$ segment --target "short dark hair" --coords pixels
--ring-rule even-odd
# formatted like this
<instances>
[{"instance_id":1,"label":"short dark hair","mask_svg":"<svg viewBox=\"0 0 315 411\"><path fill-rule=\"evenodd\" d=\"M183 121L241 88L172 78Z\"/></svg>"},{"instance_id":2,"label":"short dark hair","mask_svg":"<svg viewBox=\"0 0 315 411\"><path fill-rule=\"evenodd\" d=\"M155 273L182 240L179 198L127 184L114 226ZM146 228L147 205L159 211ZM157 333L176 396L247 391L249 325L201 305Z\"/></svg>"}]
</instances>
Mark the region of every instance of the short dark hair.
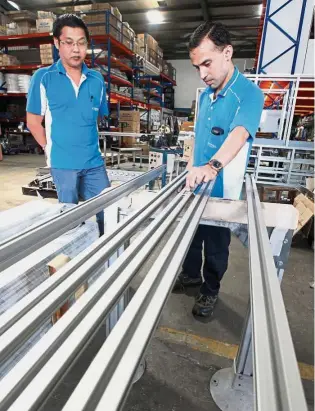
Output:
<instances>
[{"instance_id":1,"label":"short dark hair","mask_svg":"<svg viewBox=\"0 0 315 411\"><path fill-rule=\"evenodd\" d=\"M75 27L81 28L84 30L87 40L89 40L89 32L87 27L85 23L81 18L74 14L66 14L59 16L54 23L53 28L53 36L58 39L60 38L61 32L63 28L67 26L68 27L77 28Z\"/></svg>"},{"instance_id":2,"label":"short dark hair","mask_svg":"<svg viewBox=\"0 0 315 411\"><path fill-rule=\"evenodd\" d=\"M231 37L229 32L226 26L221 23L214 23L207 21L199 26L190 37L188 47L189 51L191 51L199 46L204 39L208 38L221 50L228 45L232 45L231 41Z\"/></svg>"}]
</instances>

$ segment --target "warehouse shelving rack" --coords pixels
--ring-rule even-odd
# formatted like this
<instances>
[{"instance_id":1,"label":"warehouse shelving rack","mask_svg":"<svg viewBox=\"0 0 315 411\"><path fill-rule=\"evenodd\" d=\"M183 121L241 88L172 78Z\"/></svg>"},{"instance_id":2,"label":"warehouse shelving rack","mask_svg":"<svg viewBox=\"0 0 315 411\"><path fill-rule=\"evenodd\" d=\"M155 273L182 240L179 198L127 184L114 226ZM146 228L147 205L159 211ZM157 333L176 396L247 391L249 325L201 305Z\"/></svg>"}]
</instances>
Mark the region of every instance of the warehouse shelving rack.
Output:
<instances>
[{"instance_id":1,"label":"warehouse shelving rack","mask_svg":"<svg viewBox=\"0 0 315 411\"><path fill-rule=\"evenodd\" d=\"M128 27L121 23L121 27L119 30L115 21L116 17L111 14L109 10L104 10L105 18L104 26L105 34L91 34L91 40L90 53L86 62L90 68L98 68L103 75L107 83L109 114L115 104L119 115L120 106L147 111L149 114L151 110L161 110L163 106L163 89L168 85L176 85L176 81L161 73L160 74L158 69L153 70L150 64L145 65L147 71L148 67L152 69L147 76L145 70L140 76L140 72L135 65L135 54L133 51L134 38L127 39L127 43L132 47L128 48L124 43L126 39L125 32ZM8 47L17 46L38 46L42 44L53 44L53 37L51 32L20 35L0 36L0 47L4 52L8 53ZM0 71L15 72L31 72L47 65L40 64L21 64L14 66L0 66ZM140 83L145 86L145 92L147 95L147 102L139 101L133 97L133 89L135 80L140 80ZM26 93L0 93L0 98L19 98L26 97ZM130 96L118 93L117 91L112 90L112 85L130 88ZM113 68L118 68L128 76L128 80L120 77L111 72ZM91 11L78 14L93 14L100 13L100 11ZM87 26L92 27L101 23L92 23ZM158 88L158 93L153 92L152 87ZM58 53L55 49L55 61L58 57ZM17 119L16 122L24 120L22 119ZM130 65L125 61L129 59ZM153 101L154 97L158 101Z\"/></svg>"}]
</instances>

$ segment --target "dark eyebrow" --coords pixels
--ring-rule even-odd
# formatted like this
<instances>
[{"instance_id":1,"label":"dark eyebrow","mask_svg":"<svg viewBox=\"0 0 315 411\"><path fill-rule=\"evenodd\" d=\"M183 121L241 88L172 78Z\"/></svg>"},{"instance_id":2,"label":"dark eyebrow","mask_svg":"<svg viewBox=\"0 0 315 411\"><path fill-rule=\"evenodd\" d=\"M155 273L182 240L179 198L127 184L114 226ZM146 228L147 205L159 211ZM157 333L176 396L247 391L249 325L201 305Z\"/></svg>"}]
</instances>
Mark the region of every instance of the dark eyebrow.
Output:
<instances>
[{"instance_id":1,"label":"dark eyebrow","mask_svg":"<svg viewBox=\"0 0 315 411\"><path fill-rule=\"evenodd\" d=\"M208 63L210 63L213 61L211 59L208 59L204 60L201 64L197 65L194 65L195 68L199 68L199 67Z\"/></svg>"}]
</instances>

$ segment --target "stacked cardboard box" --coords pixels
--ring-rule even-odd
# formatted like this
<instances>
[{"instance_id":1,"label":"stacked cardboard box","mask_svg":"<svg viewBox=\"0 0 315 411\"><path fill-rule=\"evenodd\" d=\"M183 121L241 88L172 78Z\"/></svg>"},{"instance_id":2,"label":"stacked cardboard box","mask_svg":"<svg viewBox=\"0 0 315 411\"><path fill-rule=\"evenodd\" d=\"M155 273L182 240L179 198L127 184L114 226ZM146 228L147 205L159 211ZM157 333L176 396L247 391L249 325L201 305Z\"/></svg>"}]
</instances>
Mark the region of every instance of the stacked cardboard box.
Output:
<instances>
[{"instance_id":1,"label":"stacked cardboard box","mask_svg":"<svg viewBox=\"0 0 315 411\"><path fill-rule=\"evenodd\" d=\"M55 22L56 17L53 13L49 12L38 11L38 18L36 21L36 28L38 33L48 32L52 32L53 28L54 20Z\"/></svg>"},{"instance_id":2,"label":"stacked cardboard box","mask_svg":"<svg viewBox=\"0 0 315 411\"><path fill-rule=\"evenodd\" d=\"M44 64L53 64L54 60L54 46L51 44L43 44L41 45L40 46L40 53L41 63Z\"/></svg>"},{"instance_id":3,"label":"stacked cardboard box","mask_svg":"<svg viewBox=\"0 0 315 411\"><path fill-rule=\"evenodd\" d=\"M138 133L140 133L140 112L138 111L125 111L121 110L120 113L119 124L120 122L120 131Z\"/></svg>"},{"instance_id":4,"label":"stacked cardboard box","mask_svg":"<svg viewBox=\"0 0 315 411\"><path fill-rule=\"evenodd\" d=\"M163 73L173 79L174 79L175 75L174 76L175 70L171 63L168 62L164 60L163 63Z\"/></svg>"},{"instance_id":5,"label":"stacked cardboard box","mask_svg":"<svg viewBox=\"0 0 315 411\"><path fill-rule=\"evenodd\" d=\"M34 30L35 26L36 15L30 11L22 10L14 11L6 12L7 17L11 20L7 24L7 35L14 35L29 34Z\"/></svg>"},{"instance_id":6,"label":"stacked cardboard box","mask_svg":"<svg viewBox=\"0 0 315 411\"><path fill-rule=\"evenodd\" d=\"M95 35L110 34L119 41L121 41L122 33L122 16L119 11L118 7L113 7L108 3L95 3L89 6L86 6L84 12L88 13L82 16L83 19L88 26L91 35ZM107 33L106 28L106 11L110 11L109 22L109 33ZM75 6L78 7L84 7L82 6Z\"/></svg>"},{"instance_id":7,"label":"stacked cardboard box","mask_svg":"<svg viewBox=\"0 0 315 411\"><path fill-rule=\"evenodd\" d=\"M1 13L0 14L0 35L3 36L7 35L7 23L8 25L11 21L9 17L8 16Z\"/></svg>"},{"instance_id":8,"label":"stacked cardboard box","mask_svg":"<svg viewBox=\"0 0 315 411\"><path fill-rule=\"evenodd\" d=\"M299 214L298 222L298 226L294 233L295 234L303 227L306 225L309 220L313 217L314 213L314 202L312 201L304 195L303 194L299 194L294 200L294 207L298 210Z\"/></svg>"},{"instance_id":9,"label":"stacked cardboard box","mask_svg":"<svg viewBox=\"0 0 315 411\"><path fill-rule=\"evenodd\" d=\"M20 22L13 22L6 25L6 35L19 35L28 34L34 32L35 32L35 25L32 23L28 21L22 21Z\"/></svg>"},{"instance_id":10,"label":"stacked cardboard box","mask_svg":"<svg viewBox=\"0 0 315 411\"><path fill-rule=\"evenodd\" d=\"M18 59L14 56L7 54L0 54L0 66L6 66L19 65L20 63Z\"/></svg>"},{"instance_id":11,"label":"stacked cardboard box","mask_svg":"<svg viewBox=\"0 0 315 411\"><path fill-rule=\"evenodd\" d=\"M138 34L137 37L139 44L140 50L142 50L142 54L141 53L139 54L145 56L147 60L155 66L157 67L158 61L158 50L159 48L158 43L152 36L147 33L141 33L143 34Z\"/></svg>"},{"instance_id":12,"label":"stacked cardboard box","mask_svg":"<svg viewBox=\"0 0 315 411\"><path fill-rule=\"evenodd\" d=\"M122 41L122 42L125 46L131 50L134 50L134 45L135 33L134 31L127 22L123 22Z\"/></svg>"},{"instance_id":13,"label":"stacked cardboard box","mask_svg":"<svg viewBox=\"0 0 315 411\"><path fill-rule=\"evenodd\" d=\"M157 66L158 68L162 73L163 69L163 51L159 46L157 49Z\"/></svg>"}]
</instances>

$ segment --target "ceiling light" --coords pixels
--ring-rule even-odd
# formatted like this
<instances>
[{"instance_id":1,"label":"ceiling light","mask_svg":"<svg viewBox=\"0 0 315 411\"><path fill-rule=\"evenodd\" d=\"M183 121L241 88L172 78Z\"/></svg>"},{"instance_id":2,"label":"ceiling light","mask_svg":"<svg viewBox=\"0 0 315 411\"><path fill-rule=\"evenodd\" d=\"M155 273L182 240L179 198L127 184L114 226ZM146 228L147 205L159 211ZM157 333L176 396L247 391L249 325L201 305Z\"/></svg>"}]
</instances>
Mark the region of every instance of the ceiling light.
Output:
<instances>
[{"instance_id":1,"label":"ceiling light","mask_svg":"<svg viewBox=\"0 0 315 411\"><path fill-rule=\"evenodd\" d=\"M163 16L161 12L157 10L151 10L147 12L147 17L150 23L157 24L162 23L164 20Z\"/></svg>"},{"instance_id":2,"label":"ceiling light","mask_svg":"<svg viewBox=\"0 0 315 411\"><path fill-rule=\"evenodd\" d=\"M262 5L259 5L258 13L261 17L263 9L263 4L261 4Z\"/></svg>"},{"instance_id":3,"label":"ceiling light","mask_svg":"<svg viewBox=\"0 0 315 411\"><path fill-rule=\"evenodd\" d=\"M8 0L7 0L7 4L8 3L17 10L20 10L20 8L14 1Z\"/></svg>"}]
</instances>

